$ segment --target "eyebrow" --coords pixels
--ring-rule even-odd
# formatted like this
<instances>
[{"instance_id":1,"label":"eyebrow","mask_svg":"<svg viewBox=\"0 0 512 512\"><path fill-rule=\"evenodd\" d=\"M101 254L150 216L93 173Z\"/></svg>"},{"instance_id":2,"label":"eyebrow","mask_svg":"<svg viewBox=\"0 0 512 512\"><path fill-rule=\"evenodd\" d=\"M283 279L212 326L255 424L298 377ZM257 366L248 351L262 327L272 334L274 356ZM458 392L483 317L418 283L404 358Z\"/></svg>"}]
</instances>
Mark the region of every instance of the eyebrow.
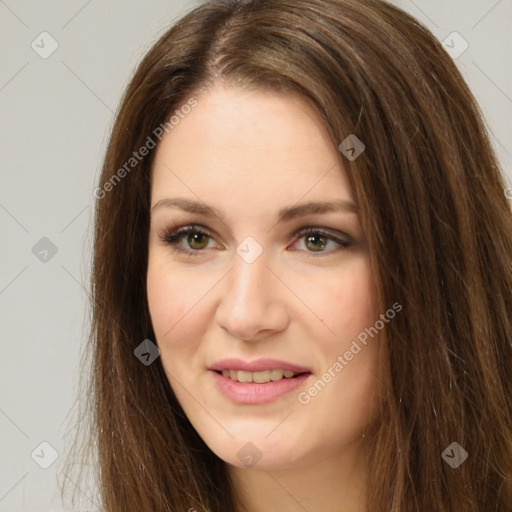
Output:
<instances>
[{"instance_id":1,"label":"eyebrow","mask_svg":"<svg viewBox=\"0 0 512 512\"><path fill-rule=\"evenodd\" d=\"M334 212L358 213L358 209L351 201L335 200L336 201L316 202L311 202L295 205L281 209L278 213L278 222L285 221L290 221L298 217L314 214L322 214ZM199 202L183 198L166 198L160 200L152 207L152 211L163 207L176 208L192 213L198 214L207 217L217 217L222 220L224 217L221 211L204 203Z\"/></svg>"}]
</instances>

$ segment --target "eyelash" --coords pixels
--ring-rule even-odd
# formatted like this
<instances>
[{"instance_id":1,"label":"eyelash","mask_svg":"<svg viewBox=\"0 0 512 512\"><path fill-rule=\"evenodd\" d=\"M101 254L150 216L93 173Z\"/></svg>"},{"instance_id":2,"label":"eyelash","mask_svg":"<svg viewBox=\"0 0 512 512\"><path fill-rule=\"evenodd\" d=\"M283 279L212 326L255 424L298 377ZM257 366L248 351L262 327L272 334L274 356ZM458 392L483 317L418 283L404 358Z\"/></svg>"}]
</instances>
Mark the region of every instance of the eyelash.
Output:
<instances>
[{"instance_id":1,"label":"eyelash","mask_svg":"<svg viewBox=\"0 0 512 512\"><path fill-rule=\"evenodd\" d=\"M186 254L190 256L197 256L202 254L207 249L198 250L186 249L179 247L179 242L183 236L193 234L201 234L213 239L213 237L206 229L201 226L195 225L189 225L176 228L167 228L159 237L162 242L170 246L174 251ZM294 237L297 237L297 243L300 239L309 235L319 235L340 245L340 250L347 249L354 244L350 241L341 239L319 228L309 226L301 229L295 233ZM319 257L333 252L319 251L315 253L315 251L304 251L308 253L308 257Z\"/></svg>"}]
</instances>

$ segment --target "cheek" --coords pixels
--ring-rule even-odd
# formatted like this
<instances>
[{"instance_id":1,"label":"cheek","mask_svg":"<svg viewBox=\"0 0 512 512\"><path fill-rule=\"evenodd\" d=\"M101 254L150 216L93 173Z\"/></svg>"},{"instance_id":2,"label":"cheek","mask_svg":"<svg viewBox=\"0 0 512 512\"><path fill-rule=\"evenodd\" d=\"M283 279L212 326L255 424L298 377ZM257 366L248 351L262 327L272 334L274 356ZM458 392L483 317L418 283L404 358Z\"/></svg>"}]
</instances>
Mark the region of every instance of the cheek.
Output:
<instances>
[{"instance_id":1,"label":"cheek","mask_svg":"<svg viewBox=\"0 0 512 512\"><path fill-rule=\"evenodd\" d=\"M361 343L358 337L374 325L379 316L377 309L377 292L368 261L362 258L345 270L341 271L324 286L320 287L315 297L320 317L331 330L331 335L319 321L316 328L318 357L323 363L323 371L331 370L336 376L327 375L325 379L329 381L325 390L320 392L314 406L330 410L331 425L339 427L343 425L348 428L354 423L362 427L368 420L370 400L375 391L377 383L375 376L378 370L379 336L367 337L367 344ZM346 417L346 410L352 410L351 420Z\"/></svg>"},{"instance_id":2,"label":"cheek","mask_svg":"<svg viewBox=\"0 0 512 512\"><path fill-rule=\"evenodd\" d=\"M185 384L190 388L189 383L194 381L202 368L199 348L208 324L208 301L203 299L212 285L212 275L205 279L198 279L197 274L193 275L189 270L175 267L171 269L169 264L162 258L155 257L148 262L147 285L147 292L149 311L157 345L160 351L160 359L175 393L179 396L181 387L176 384Z\"/></svg>"},{"instance_id":3,"label":"cheek","mask_svg":"<svg viewBox=\"0 0 512 512\"><path fill-rule=\"evenodd\" d=\"M175 346L179 348L179 340L184 339L179 334L188 315L193 308L193 297L187 292L190 288L182 285L165 270L150 262L147 277L147 294L149 310L157 345L159 346L163 361L169 348Z\"/></svg>"},{"instance_id":4,"label":"cheek","mask_svg":"<svg viewBox=\"0 0 512 512\"><path fill-rule=\"evenodd\" d=\"M374 324L377 317L377 292L368 263L365 259L358 260L352 265L332 276L322 285L317 288L314 294L313 299L318 317L335 333L332 337L333 344L339 349L343 348L343 344L350 340L366 328Z\"/></svg>"},{"instance_id":5,"label":"cheek","mask_svg":"<svg viewBox=\"0 0 512 512\"><path fill-rule=\"evenodd\" d=\"M180 303L179 297L174 288L166 277L156 271L150 266L148 271L147 282L147 293L149 309L155 333L158 337L165 325L169 326L172 322L173 317L178 314L177 308L184 308ZM178 313L183 313L183 310Z\"/></svg>"}]
</instances>

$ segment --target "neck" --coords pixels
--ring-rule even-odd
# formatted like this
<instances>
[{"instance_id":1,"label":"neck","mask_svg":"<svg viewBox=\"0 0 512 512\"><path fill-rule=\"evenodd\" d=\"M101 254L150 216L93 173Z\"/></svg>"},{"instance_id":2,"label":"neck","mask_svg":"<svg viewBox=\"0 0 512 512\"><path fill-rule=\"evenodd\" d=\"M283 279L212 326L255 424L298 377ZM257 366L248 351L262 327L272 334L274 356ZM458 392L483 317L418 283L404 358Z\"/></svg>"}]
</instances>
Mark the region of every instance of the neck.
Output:
<instances>
[{"instance_id":1,"label":"neck","mask_svg":"<svg viewBox=\"0 0 512 512\"><path fill-rule=\"evenodd\" d=\"M251 469L229 466L229 470L239 501L237 512L266 512L273 510L292 512L361 512L365 511L366 479L362 443L358 442L324 458L303 462L298 462L292 467L285 469Z\"/></svg>"}]
</instances>

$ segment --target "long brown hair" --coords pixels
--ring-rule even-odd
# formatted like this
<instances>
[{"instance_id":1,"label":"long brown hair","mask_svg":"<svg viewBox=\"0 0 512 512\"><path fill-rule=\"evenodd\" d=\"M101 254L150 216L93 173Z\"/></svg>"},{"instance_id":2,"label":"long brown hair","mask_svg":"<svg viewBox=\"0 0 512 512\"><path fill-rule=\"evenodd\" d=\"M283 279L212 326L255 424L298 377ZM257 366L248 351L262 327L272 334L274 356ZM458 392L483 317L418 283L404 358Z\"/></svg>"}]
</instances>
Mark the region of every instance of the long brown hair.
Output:
<instances>
[{"instance_id":1,"label":"long brown hair","mask_svg":"<svg viewBox=\"0 0 512 512\"><path fill-rule=\"evenodd\" d=\"M501 175L477 104L451 58L428 30L403 11L381 0L213 0L200 5L175 24L151 49L140 64L126 90L111 135L97 195L92 285L93 317L90 340L91 374L87 405L93 421L83 445L94 453L101 505L107 512L184 511L235 512L236 497L225 463L213 454L194 430L172 392L159 359L147 367L134 356L134 350L144 339L154 340L146 296L151 167L154 150L131 167L125 167L136 150L185 103L217 83L299 94L316 108L336 146L352 133L364 143L366 150L353 162L339 154L354 192L368 242L381 311L399 299L404 311L386 327L383 345L386 355L380 379L383 400L368 467L368 510L442 512L511 510L512 430L512 215ZM441 455L455 441L469 454L460 467L452 468Z\"/></svg>"}]
</instances>

